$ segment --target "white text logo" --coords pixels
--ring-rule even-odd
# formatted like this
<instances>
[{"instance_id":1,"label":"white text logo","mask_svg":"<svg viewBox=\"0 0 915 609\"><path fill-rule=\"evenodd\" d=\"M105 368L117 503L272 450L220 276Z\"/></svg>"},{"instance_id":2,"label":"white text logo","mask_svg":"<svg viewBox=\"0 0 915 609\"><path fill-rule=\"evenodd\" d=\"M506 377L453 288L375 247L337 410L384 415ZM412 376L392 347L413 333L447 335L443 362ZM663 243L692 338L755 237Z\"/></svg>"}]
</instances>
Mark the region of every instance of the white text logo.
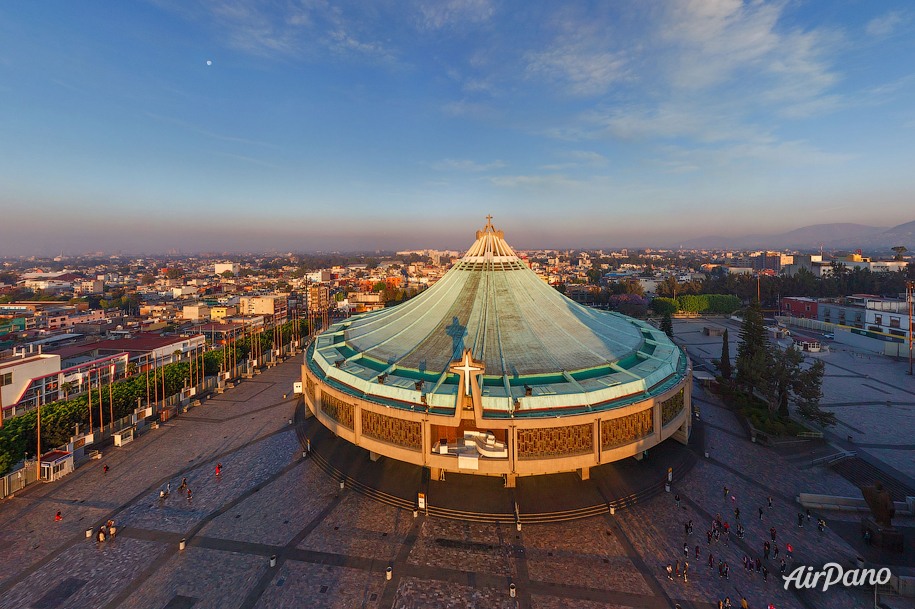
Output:
<instances>
[{"instance_id":1,"label":"white text logo","mask_svg":"<svg viewBox=\"0 0 915 609\"><path fill-rule=\"evenodd\" d=\"M782 577L785 581L784 587L786 591L791 584L798 589L816 589L821 583L823 592L830 587L839 584L846 587L885 585L890 581L891 573L888 568L874 569L851 569L846 571L840 564L831 562L824 565L821 570L815 571L813 567L798 566L788 575Z\"/></svg>"}]
</instances>

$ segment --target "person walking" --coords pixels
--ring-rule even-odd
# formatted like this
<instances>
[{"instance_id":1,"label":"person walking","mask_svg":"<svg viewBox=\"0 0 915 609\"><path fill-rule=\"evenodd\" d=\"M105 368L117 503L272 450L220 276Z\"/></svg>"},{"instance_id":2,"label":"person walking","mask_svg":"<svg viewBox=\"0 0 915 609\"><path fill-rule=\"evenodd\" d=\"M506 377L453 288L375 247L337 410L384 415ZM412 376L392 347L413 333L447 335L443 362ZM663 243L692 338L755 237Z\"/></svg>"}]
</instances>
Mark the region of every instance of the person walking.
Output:
<instances>
[{"instance_id":1,"label":"person walking","mask_svg":"<svg viewBox=\"0 0 915 609\"><path fill-rule=\"evenodd\" d=\"M115 524L114 520L110 519L107 524L108 532L110 538L113 542L117 532L117 528Z\"/></svg>"},{"instance_id":2,"label":"person walking","mask_svg":"<svg viewBox=\"0 0 915 609\"><path fill-rule=\"evenodd\" d=\"M770 533L771 539L773 542L776 541L776 537L777 533L776 529L772 526L769 531Z\"/></svg>"},{"instance_id":3,"label":"person walking","mask_svg":"<svg viewBox=\"0 0 915 609\"><path fill-rule=\"evenodd\" d=\"M60 522L62 519L62 513L61 511L57 511L55 517L55 522Z\"/></svg>"},{"instance_id":4,"label":"person walking","mask_svg":"<svg viewBox=\"0 0 915 609\"><path fill-rule=\"evenodd\" d=\"M687 559L689 556L689 547L687 543L684 543L683 548L684 554Z\"/></svg>"},{"instance_id":5,"label":"person walking","mask_svg":"<svg viewBox=\"0 0 915 609\"><path fill-rule=\"evenodd\" d=\"M109 466L106 464L104 464L103 469L103 473L106 474L107 474L109 470Z\"/></svg>"},{"instance_id":6,"label":"person walking","mask_svg":"<svg viewBox=\"0 0 915 609\"><path fill-rule=\"evenodd\" d=\"M770 508L770 510L773 506L773 501L771 496L770 495L767 499L768 503L768 508Z\"/></svg>"},{"instance_id":7,"label":"person walking","mask_svg":"<svg viewBox=\"0 0 915 609\"><path fill-rule=\"evenodd\" d=\"M793 546L789 543L787 544L786 545L786 551L788 561L793 559Z\"/></svg>"},{"instance_id":8,"label":"person walking","mask_svg":"<svg viewBox=\"0 0 915 609\"><path fill-rule=\"evenodd\" d=\"M700 546L697 544L695 547L695 560L699 560L700 554Z\"/></svg>"},{"instance_id":9,"label":"person walking","mask_svg":"<svg viewBox=\"0 0 915 609\"><path fill-rule=\"evenodd\" d=\"M673 582L673 575L672 577L673 570L672 566L669 562L666 567L666 572L669 580Z\"/></svg>"},{"instance_id":10,"label":"person walking","mask_svg":"<svg viewBox=\"0 0 915 609\"><path fill-rule=\"evenodd\" d=\"M764 513L763 507L759 507L758 510L758 514L760 522L761 521L763 517L763 511Z\"/></svg>"},{"instance_id":11,"label":"person walking","mask_svg":"<svg viewBox=\"0 0 915 609\"><path fill-rule=\"evenodd\" d=\"M689 565L688 561L684 561L683 575L683 579L684 583L688 583L688 575Z\"/></svg>"},{"instance_id":12,"label":"person walking","mask_svg":"<svg viewBox=\"0 0 915 609\"><path fill-rule=\"evenodd\" d=\"M770 544L767 540L763 545L764 555L764 559L767 560L769 559L771 548Z\"/></svg>"},{"instance_id":13,"label":"person walking","mask_svg":"<svg viewBox=\"0 0 915 609\"><path fill-rule=\"evenodd\" d=\"M779 556L779 548L777 543L773 545L773 558L777 560Z\"/></svg>"},{"instance_id":14,"label":"person walking","mask_svg":"<svg viewBox=\"0 0 915 609\"><path fill-rule=\"evenodd\" d=\"M217 463L216 467L215 468L215 474L216 478L221 476L222 467L221 463Z\"/></svg>"},{"instance_id":15,"label":"person walking","mask_svg":"<svg viewBox=\"0 0 915 609\"><path fill-rule=\"evenodd\" d=\"M190 488L188 488L187 491L187 501L190 503L192 499L192 492Z\"/></svg>"},{"instance_id":16,"label":"person walking","mask_svg":"<svg viewBox=\"0 0 915 609\"><path fill-rule=\"evenodd\" d=\"M741 609L749 609L749 607L747 599L744 597L742 597L741 602Z\"/></svg>"},{"instance_id":17,"label":"person walking","mask_svg":"<svg viewBox=\"0 0 915 609\"><path fill-rule=\"evenodd\" d=\"M762 572L764 580L764 582L768 582L768 576L769 572L766 566L762 566Z\"/></svg>"},{"instance_id":18,"label":"person walking","mask_svg":"<svg viewBox=\"0 0 915 609\"><path fill-rule=\"evenodd\" d=\"M735 520L739 521L740 519L740 511L739 507L735 507L734 512L735 516Z\"/></svg>"},{"instance_id":19,"label":"person walking","mask_svg":"<svg viewBox=\"0 0 915 609\"><path fill-rule=\"evenodd\" d=\"M709 554L708 559L708 566L710 569L713 568L714 564L713 556L710 552Z\"/></svg>"},{"instance_id":20,"label":"person walking","mask_svg":"<svg viewBox=\"0 0 915 609\"><path fill-rule=\"evenodd\" d=\"M675 500L677 508L680 508L681 506L681 500L679 494L675 494Z\"/></svg>"}]
</instances>

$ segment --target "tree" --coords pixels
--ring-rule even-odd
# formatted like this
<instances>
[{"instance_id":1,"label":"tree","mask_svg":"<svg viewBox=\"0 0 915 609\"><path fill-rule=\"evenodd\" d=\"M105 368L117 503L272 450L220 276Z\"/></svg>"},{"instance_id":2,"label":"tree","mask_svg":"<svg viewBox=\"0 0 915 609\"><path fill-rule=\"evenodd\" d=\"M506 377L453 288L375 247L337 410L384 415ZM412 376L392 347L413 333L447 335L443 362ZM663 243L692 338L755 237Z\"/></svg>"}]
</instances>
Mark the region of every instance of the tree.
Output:
<instances>
[{"instance_id":1,"label":"tree","mask_svg":"<svg viewBox=\"0 0 915 609\"><path fill-rule=\"evenodd\" d=\"M767 370L767 383L764 392L768 399L770 412L777 413L779 417L788 418L789 414L788 406L790 396L800 374L803 361L803 356L801 352L792 346L790 346L782 352L773 346L770 359L770 364Z\"/></svg>"},{"instance_id":2,"label":"tree","mask_svg":"<svg viewBox=\"0 0 915 609\"><path fill-rule=\"evenodd\" d=\"M767 336L763 321L763 317L759 301L754 301L746 311L744 320L740 332L736 363L736 382L751 393L755 390L765 392L767 371L770 357Z\"/></svg>"},{"instance_id":3,"label":"tree","mask_svg":"<svg viewBox=\"0 0 915 609\"><path fill-rule=\"evenodd\" d=\"M230 270L226 270L220 274L220 276L227 279L232 278L236 277L235 276L234 272Z\"/></svg>"},{"instance_id":4,"label":"tree","mask_svg":"<svg viewBox=\"0 0 915 609\"><path fill-rule=\"evenodd\" d=\"M834 412L820 410L819 401L822 397L822 382L825 366L821 360L816 360L809 368L800 372L794 382L793 389L797 403L797 412L804 418L826 426L832 426L836 424L837 420Z\"/></svg>"},{"instance_id":5,"label":"tree","mask_svg":"<svg viewBox=\"0 0 915 609\"><path fill-rule=\"evenodd\" d=\"M662 297L657 297L651 300L651 308L654 312L662 314L672 314L677 312L678 308L677 301L670 298Z\"/></svg>"},{"instance_id":6,"label":"tree","mask_svg":"<svg viewBox=\"0 0 915 609\"><path fill-rule=\"evenodd\" d=\"M726 380L730 380L733 371L730 358L729 347L729 339L728 330L725 329L722 342L721 356L718 367L721 377Z\"/></svg>"},{"instance_id":7,"label":"tree","mask_svg":"<svg viewBox=\"0 0 915 609\"><path fill-rule=\"evenodd\" d=\"M901 261L904 260L904 255L908 250L906 246L896 246L891 248L895 253L894 259L897 261Z\"/></svg>"},{"instance_id":8,"label":"tree","mask_svg":"<svg viewBox=\"0 0 915 609\"><path fill-rule=\"evenodd\" d=\"M669 311L664 313L664 314L660 323L660 328L668 337L673 338L673 328L671 315Z\"/></svg>"}]
</instances>

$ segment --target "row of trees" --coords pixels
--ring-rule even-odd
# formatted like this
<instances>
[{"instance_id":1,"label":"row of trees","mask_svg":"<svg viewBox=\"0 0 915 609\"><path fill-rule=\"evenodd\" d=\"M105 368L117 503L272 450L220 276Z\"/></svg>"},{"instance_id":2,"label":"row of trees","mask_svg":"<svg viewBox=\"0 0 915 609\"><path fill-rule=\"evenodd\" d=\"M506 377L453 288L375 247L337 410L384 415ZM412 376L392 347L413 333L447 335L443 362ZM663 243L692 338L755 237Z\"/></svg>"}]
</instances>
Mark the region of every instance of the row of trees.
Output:
<instances>
[{"instance_id":1,"label":"row of trees","mask_svg":"<svg viewBox=\"0 0 915 609\"><path fill-rule=\"evenodd\" d=\"M676 298L658 297L653 299L650 306L655 313L662 314L673 314L678 312L720 314L731 314L742 306L742 302L737 296L724 294L702 294L698 295L681 295Z\"/></svg>"},{"instance_id":2,"label":"row of trees","mask_svg":"<svg viewBox=\"0 0 915 609\"><path fill-rule=\"evenodd\" d=\"M763 276L759 277L743 274L739 275L720 273L709 274L698 289L702 293L734 294L746 302L757 298L757 288L763 303L774 303L781 296L820 297L839 297L859 293L893 296L904 292L906 280L915 280L915 263L910 263L904 271L893 272L873 271L861 268L851 268L841 263L834 263L829 274L820 278L803 268L791 276ZM686 293L686 285L681 283L681 290L677 293Z\"/></svg>"},{"instance_id":3,"label":"row of trees","mask_svg":"<svg viewBox=\"0 0 915 609\"><path fill-rule=\"evenodd\" d=\"M748 396L754 396L764 400L771 416L787 419L789 415L788 402L792 400L796 403L798 415L824 425L835 425L836 419L834 414L820 409L819 404L822 394L822 383L825 365L818 359L809 365L805 365L803 354L793 346L783 350L769 341L760 304L754 301L747 310L740 333L735 370L731 366L727 330L723 337L721 360L715 361L722 381L730 385L732 372L736 371L732 387Z\"/></svg>"},{"instance_id":4,"label":"row of trees","mask_svg":"<svg viewBox=\"0 0 915 609\"><path fill-rule=\"evenodd\" d=\"M163 383L165 396L173 395L191 384L191 363L177 362L162 367L150 374L148 384L146 373L112 383L109 391L108 384L92 391L93 414L89 413L89 394L41 405L41 444L45 449L66 444L77 427L87 430L91 415L94 426L111 424L112 414L115 421L130 414L137 408L138 398L145 404L152 388L156 386L161 396ZM0 475L4 474L27 453L34 455L37 449L37 413L35 409L6 420L0 430ZM274 341L273 331L268 330L254 336L246 336L233 341L231 348L218 348L203 355L203 373L209 377L226 368L224 358L229 362L241 362L251 353L256 341L260 341L260 352L265 353L273 347ZM292 336L292 321L281 326L283 344L289 343ZM300 320L300 336L304 336L307 331L306 321Z\"/></svg>"}]
</instances>

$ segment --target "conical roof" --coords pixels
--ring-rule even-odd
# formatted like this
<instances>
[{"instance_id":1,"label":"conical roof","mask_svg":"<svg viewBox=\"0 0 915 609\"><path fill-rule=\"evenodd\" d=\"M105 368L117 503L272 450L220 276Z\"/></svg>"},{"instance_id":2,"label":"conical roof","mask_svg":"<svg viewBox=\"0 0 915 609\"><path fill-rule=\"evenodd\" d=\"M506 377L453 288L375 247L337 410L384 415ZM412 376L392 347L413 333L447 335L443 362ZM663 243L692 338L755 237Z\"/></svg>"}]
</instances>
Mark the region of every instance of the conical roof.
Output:
<instances>
[{"instance_id":1,"label":"conical roof","mask_svg":"<svg viewBox=\"0 0 915 609\"><path fill-rule=\"evenodd\" d=\"M448 374L449 363L460 358L465 348L485 364L484 395L490 397L489 408L514 410L516 398L525 398L530 407L589 406L605 401L603 397L644 393L685 366L685 358L664 334L647 324L619 314L600 311L580 305L558 292L532 271L504 240L504 234L488 220L463 258L432 287L404 304L355 317L336 325L318 339L317 354L325 372L333 365L333 376L348 374L373 384L340 379L345 385L358 387L364 395L391 395L391 389L417 390L417 380L428 381L420 391L435 402L435 394L452 394L457 375Z\"/></svg>"}]
</instances>

